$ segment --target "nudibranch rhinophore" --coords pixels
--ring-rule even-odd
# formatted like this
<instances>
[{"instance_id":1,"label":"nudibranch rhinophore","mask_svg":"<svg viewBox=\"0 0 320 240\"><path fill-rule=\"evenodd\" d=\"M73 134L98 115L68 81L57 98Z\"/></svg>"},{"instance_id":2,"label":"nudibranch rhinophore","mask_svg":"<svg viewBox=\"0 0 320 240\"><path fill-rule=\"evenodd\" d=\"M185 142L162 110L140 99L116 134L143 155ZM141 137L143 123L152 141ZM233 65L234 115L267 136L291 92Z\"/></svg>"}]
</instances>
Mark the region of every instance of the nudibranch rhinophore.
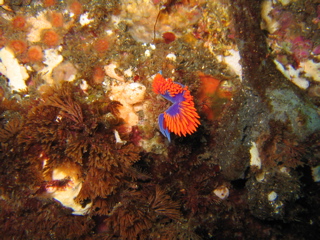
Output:
<instances>
[{"instance_id":1,"label":"nudibranch rhinophore","mask_svg":"<svg viewBox=\"0 0 320 240\"><path fill-rule=\"evenodd\" d=\"M172 132L179 136L194 133L199 125L200 125L199 116L194 106L193 98L190 93L188 87L176 82L169 78L165 79L159 72L155 77L153 81L153 91L158 94L160 94L166 99L174 103L165 112L159 115L158 120L161 133L171 141L170 132Z\"/></svg>"}]
</instances>

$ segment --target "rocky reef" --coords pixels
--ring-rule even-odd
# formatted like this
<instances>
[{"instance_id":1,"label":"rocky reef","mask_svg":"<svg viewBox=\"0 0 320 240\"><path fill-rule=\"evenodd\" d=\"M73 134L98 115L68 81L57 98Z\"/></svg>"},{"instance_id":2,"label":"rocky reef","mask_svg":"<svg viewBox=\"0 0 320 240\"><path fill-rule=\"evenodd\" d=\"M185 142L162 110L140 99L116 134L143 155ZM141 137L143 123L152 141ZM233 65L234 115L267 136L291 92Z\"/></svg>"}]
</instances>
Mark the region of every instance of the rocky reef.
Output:
<instances>
[{"instance_id":1,"label":"rocky reef","mask_svg":"<svg viewBox=\"0 0 320 240\"><path fill-rule=\"evenodd\" d=\"M319 234L320 130L319 40L320 6L319 1L303 0L262 0L253 2L248 0L164 0L122 0L118 1L86 0L1 0L0 6L0 232L4 239L316 239Z\"/></svg>"}]
</instances>

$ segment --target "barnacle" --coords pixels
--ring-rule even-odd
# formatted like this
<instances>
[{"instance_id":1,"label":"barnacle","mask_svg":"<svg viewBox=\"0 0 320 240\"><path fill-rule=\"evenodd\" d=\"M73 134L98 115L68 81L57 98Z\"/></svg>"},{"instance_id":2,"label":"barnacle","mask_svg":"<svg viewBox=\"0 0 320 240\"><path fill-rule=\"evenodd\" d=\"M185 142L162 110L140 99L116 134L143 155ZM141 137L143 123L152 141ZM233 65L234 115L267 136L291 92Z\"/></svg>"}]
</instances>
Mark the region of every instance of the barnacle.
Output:
<instances>
[{"instance_id":1,"label":"barnacle","mask_svg":"<svg viewBox=\"0 0 320 240\"><path fill-rule=\"evenodd\" d=\"M198 119L200 118L194 106L193 98L190 93L187 86L174 82L170 78L166 79L159 73L155 77L153 83L153 91L156 93L162 95L166 99L172 102L174 104L162 114L160 114L158 119L159 123L160 130L164 136L166 136L170 142L170 132L172 132L179 136L184 135L191 134L195 132L200 123Z\"/></svg>"}]
</instances>

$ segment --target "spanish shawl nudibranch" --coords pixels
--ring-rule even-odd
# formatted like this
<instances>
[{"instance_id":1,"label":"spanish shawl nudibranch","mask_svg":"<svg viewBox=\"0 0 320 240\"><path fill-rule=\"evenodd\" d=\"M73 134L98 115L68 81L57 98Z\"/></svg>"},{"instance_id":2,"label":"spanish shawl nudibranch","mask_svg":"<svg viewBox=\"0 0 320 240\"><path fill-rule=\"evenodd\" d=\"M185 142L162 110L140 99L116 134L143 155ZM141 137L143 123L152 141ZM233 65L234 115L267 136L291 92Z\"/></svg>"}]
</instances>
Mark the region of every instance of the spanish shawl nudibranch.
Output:
<instances>
[{"instance_id":1,"label":"spanish shawl nudibranch","mask_svg":"<svg viewBox=\"0 0 320 240\"><path fill-rule=\"evenodd\" d=\"M193 98L190 93L188 87L176 82L169 78L165 79L159 72L155 77L153 83L153 91L158 94L160 94L166 99L172 102L174 104L165 111L165 112L159 115L158 120L161 133L171 141L170 136L170 132L172 132L179 136L194 133L200 123L198 119L200 118L194 106Z\"/></svg>"}]
</instances>

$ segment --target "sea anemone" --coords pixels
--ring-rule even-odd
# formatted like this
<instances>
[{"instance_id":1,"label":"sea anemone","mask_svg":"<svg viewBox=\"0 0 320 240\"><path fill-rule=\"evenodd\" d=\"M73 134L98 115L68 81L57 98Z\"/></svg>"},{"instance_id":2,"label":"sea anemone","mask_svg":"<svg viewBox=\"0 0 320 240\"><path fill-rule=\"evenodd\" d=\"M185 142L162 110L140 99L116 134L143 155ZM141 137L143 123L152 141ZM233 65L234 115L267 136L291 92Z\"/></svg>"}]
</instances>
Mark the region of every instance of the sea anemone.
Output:
<instances>
[{"instance_id":1,"label":"sea anemone","mask_svg":"<svg viewBox=\"0 0 320 240\"><path fill-rule=\"evenodd\" d=\"M174 82L171 78L165 79L159 72L155 77L153 83L153 91L158 94L160 94L166 99L172 102L174 104L163 113L159 115L158 120L161 133L171 141L170 136L170 132L172 132L179 136L194 133L200 123L198 119L200 118L194 106L193 98L190 93L187 86Z\"/></svg>"}]
</instances>

